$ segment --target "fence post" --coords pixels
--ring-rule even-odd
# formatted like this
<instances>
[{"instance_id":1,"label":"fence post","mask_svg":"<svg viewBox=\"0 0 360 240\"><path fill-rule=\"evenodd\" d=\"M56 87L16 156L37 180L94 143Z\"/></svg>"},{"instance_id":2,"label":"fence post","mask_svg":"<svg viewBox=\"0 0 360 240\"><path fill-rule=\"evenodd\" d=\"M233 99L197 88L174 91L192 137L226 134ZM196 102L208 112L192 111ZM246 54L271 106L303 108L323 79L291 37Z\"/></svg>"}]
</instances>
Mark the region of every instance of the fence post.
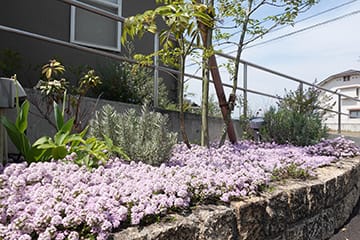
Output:
<instances>
[{"instance_id":1,"label":"fence post","mask_svg":"<svg viewBox=\"0 0 360 240\"><path fill-rule=\"evenodd\" d=\"M338 134L341 134L341 96L342 95L338 94Z\"/></svg>"},{"instance_id":2,"label":"fence post","mask_svg":"<svg viewBox=\"0 0 360 240\"><path fill-rule=\"evenodd\" d=\"M303 96L303 87L304 89L303 85L302 81L299 85L300 95Z\"/></svg>"},{"instance_id":3,"label":"fence post","mask_svg":"<svg viewBox=\"0 0 360 240\"><path fill-rule=\"evenodd\" d=\"M159 58L158 54L156 54L154 56L154 90L153 103L155 108L158 108L159 104L158 94L159 76ZM154 36L154 52L157 53L159 50L159 34L157 31Z\"/></svg>"}]
</instances>

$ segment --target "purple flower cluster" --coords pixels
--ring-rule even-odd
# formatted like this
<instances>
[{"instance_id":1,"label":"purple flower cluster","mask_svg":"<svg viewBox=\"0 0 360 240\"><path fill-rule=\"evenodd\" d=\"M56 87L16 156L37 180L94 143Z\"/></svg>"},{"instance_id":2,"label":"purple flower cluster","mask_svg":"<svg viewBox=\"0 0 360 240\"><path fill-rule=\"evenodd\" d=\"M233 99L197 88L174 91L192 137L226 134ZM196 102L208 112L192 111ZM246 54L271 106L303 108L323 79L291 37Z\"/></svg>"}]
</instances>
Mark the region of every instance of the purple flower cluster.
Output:
<instances>
[{"instance_id":1,"label":"purple flower cluster","mask_svg":"<svg viewBox=\"0 0 360 240\"><path fill-rule=\"evenodd\" d=\"M311 146L306 147L306 149L307 153L315 155L332 156L334 156L338 158L349 157L353 157L359 155L360 155L360 150L359 146L356 145L354 141L340 137L336 137L338 138L329 139L325 139L321 140L318 144Z\"/></svg>"},{"instance_id":2,"label":"purple flower cluster","mask_svg":"<svg viewBox=\"0 0 360 240\"><path fill-rule=\"evenodd\" d=\"M275 170L284 168L295 164L298 168L308 171L336 160L335 156L321 156L308 154L309 149L294 147L289 145L281 146L274 144L258 144L251 142L240 142L234 145L227 143L220 148L206 148L194 145L190 151L185 145L176 145L169 162L158 167L151 166L140 162L124 162L119 159L110 159L107 165L91 170L69 163L60 162L34 163L28 166L24 163L20 164L12 164L3 169L0 179L0 239L11 240L20 239L24 240L33 239L79 239L87 234L93 235L100 239L107 239L110 232L117 228L130 224L137 225L147 217L165 214L170 210L187 208L197 200L218 199L227 202L235 198L240 198L257 192L260 185L265 185L271 180L272 174Z\"/></svg>"}]
</instances>

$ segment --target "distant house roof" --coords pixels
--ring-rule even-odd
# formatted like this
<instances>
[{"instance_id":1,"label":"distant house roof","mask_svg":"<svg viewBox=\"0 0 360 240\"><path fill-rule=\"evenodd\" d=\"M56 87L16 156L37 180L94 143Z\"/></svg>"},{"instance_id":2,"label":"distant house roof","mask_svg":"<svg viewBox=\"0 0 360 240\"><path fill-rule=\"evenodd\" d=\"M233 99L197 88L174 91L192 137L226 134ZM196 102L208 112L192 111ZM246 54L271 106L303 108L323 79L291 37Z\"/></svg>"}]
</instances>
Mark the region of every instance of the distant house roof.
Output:
<instances>
[{"instance_id":1,"label":"distant house roof","mask_svg":"<svg viewBox=\"0 0 360 240\"><path fill-rule=\"evenodd\" d=\"M349 70L336 74L330 76L324 80L318 83L320 84L317 85L321 86L330 81L333 79L340 78L346 76L360 75L360 71L358 70L351 70L353 69Z\"/></svg>"}]
</instances>

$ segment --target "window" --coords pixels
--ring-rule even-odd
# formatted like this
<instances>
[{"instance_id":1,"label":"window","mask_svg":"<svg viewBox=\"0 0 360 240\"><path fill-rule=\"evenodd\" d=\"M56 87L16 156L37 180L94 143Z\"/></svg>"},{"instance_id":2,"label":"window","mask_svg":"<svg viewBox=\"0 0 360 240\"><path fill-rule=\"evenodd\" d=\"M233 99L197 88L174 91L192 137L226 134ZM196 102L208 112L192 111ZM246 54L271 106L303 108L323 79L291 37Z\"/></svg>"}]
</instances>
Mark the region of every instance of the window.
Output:
<instances>
[{"instance_id":1,"label":"window","mask_svg":"<svg viewBox=\"0 0 360 240\"><path fill-rule=\"evenodd\" d=\"M70 41L76 43L92 47L100 48L108 50L116 51L120 51L120 43L121 27L121 23L113 20L91 12L72 6L71 9L71 24ZM116 15L121 16L121 10L122 0L77 0L83 3L109 12Z\"/></svg>"},{"instance_id":2,"label":"window","mask_svg":"<svg viewBox=\"0 0 360 240\"><path fill-rule=\"evenodd\" d=\"M343 79L344 83L346 81L350 81L350 76L344 76Z\"/></svg>"},{"instance_id":3,"label":"window","mask_svg":"<svg viewBox=\"0 0 360 240\"><path fill-rule=\"evenodd\" d=\"M350 118L360 118L360 110L350 110L349 115L350 113Z\"/></svg>"}]
</instances>

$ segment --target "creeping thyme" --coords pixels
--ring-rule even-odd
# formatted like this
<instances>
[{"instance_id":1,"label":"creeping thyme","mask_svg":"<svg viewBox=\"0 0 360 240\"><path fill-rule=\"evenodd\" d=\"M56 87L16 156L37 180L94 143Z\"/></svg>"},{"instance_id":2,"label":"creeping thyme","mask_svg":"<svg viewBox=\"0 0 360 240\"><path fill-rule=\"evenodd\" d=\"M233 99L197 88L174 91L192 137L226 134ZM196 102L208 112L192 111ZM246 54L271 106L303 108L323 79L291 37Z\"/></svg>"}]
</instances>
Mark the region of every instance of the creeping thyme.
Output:
<instances>
[{"instance_id":1,"label":"creeping thyme","mask_svg":"<svg viewBox=\"0 0 360 240\"><path fill-rule=\"evenodd\" d=\"M132 225L142 224L174 210L185 211L198 202L220 201L227 202L257 193L268 186L275 173L284 173L300 177L310 176L314 174L314 169L334 161L341 157L359 155L358 148L347 140L340 138L325 141L313 147L303 148L286 145L279 145L268 143L240 142L234 145L227 143L220 148L207 148L195 145L189 150L184 144L176 145L168 162L164 163L157 167L139 162L125 162L117 158L110 159L106 165L90 170L67 161L32 163L29 167L26 163L10 164L1 170L0 207L0 239L20 239L24 240L39 239L107 239L112 231ZM340 154L329 154L329 144L332 152ZM332 155L322 156L318 154Z\"/></svg>"}]
</instances>

